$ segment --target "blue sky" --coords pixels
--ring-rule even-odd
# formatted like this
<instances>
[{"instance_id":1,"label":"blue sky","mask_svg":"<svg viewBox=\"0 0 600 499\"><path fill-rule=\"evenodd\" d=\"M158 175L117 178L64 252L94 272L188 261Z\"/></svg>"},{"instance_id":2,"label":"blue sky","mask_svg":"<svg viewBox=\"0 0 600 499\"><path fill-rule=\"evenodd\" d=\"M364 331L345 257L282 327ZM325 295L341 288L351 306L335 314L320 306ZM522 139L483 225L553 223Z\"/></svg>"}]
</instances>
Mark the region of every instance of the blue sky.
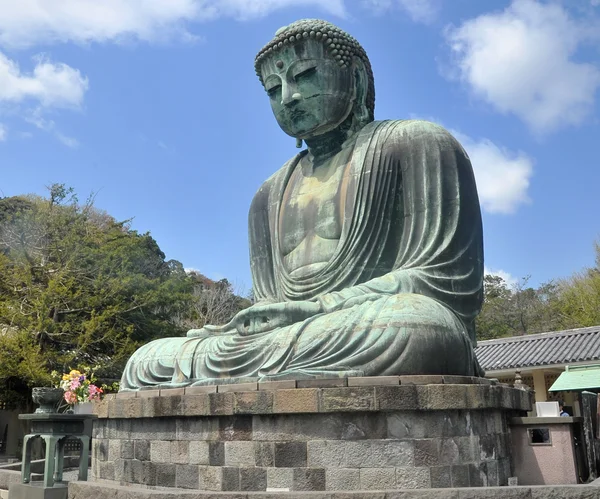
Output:
<instances>
[{"instance_id":1,"label":"blue sky","mask_svg":"<svg viewBox=\"0 0 600 499\"><path fill-rule=\"evenodd\" d=\"M227 277L241 289L251 288L247 240L247 214L250 201L262 182L296 152L294 141L279 130L253 68L254 56L278 28L302 17L325 18L351 33L367 49L376 78L376 119L424 118L440 123L457 135L472 159L483 209L486 267L514 278L530 274L534 284L561 277L593 264L593 243L600 235L599 85L600 79L600 1L360 0L123 0L0 0L0 194L45 193L45 186L58 181L74 187L81 197L97 191L96 205L119 219L133 218L133 229L151 232L168 256L213 278Z\"/></svg>"}]
</instances>

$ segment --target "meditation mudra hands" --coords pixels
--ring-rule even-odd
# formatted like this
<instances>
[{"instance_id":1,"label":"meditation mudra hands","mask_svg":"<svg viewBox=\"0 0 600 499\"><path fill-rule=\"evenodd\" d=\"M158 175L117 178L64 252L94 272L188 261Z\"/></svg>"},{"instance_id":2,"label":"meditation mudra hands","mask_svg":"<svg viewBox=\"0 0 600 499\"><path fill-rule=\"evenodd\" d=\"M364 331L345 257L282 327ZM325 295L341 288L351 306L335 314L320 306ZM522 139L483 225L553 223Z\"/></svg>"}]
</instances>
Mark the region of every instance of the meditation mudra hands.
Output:
<instances>
[{"instance_id":1,"label":"meditation mudra hands","mask_svg":"<svg viewBox=\"0 0 600 499\"><path fill-rule=\"evenodd\" d=\"M227 324L220 326L206 325L200 329L188 330L187 337L194 338L225 334L238 334L245 336L271 331L277 328L291 325L317 315L323 312L321 305L314 301L297 301L293 302L268 303L262 302L241 311Z\"/></svg>"}]
</instances>

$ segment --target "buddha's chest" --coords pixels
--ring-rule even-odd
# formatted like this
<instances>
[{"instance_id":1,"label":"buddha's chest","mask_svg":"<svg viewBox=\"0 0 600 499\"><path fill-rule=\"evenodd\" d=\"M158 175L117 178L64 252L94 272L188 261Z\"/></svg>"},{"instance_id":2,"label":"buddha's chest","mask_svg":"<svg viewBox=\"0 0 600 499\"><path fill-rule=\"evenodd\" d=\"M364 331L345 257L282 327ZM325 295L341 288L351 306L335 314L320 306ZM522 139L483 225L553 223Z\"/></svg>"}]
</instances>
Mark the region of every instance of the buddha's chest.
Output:
<instances>
[{"instance_id":1,"label":"buddha's chest","mask_svg":"<svg viewBox=\"0 0 600 499\"><path fill-rule=\"evenodd\" d=\"M340 238L348 188L348 164L337 164L324 168L316 174L308 174L299 167L290 178L283 197L279 219L280 248L283 254L287 255L295 251L300 259L299 263L309 263L318 255L322 258L329 258L335 249Z\"/></svg>"}]
</instances>

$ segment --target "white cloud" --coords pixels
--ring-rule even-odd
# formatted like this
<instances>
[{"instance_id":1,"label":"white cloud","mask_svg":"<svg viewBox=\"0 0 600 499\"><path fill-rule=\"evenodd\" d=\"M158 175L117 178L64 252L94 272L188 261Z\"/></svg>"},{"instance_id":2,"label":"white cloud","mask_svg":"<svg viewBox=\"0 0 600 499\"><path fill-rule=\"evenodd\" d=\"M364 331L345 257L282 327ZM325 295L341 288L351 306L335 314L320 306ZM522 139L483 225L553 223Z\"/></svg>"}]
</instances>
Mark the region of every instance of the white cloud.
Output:
<instances>
[{"instance_id":1,"label":"white cloud","mask_svg":"<svg viewBox=\"0 0 600 499\"><path fill-rule=\"evenodd\" d=\"M42 107L78 107L82 104L84 95L88 88L88 80L81 75L79 71L63 63L53 63L40 56L36 58L36 64L31 74L22 73L17 63L0 53L0 101L19 103L28 99L32 99L38 102Z\"/></svg>"},{"instance_id":2,"label":"white cloud","mask_svg":"<svg viewBox=\"0 0 600 499\"><path fill-rule=\"evenodd\" d=\"M0 142L5 141L7 137L7 133L8 129L7 129L6 125L0 123Z\"/></svg>"},{"instance_id":3,"label":"white cloud","mask_svg":"<svg viewBox=\"0 0 600 499\"><path fill-rule=\"evenodd\" d=\"M58 130L54 121L43 117L43 111L41 108L37 108L26 115L25 120L39 129L52 134L54 137L66 146L70 148L76 148L79 146L79 142L74 138L68 136Z\"/></svg>"},{"instance_id":4,"label":"white cloud","mask_svg":"<svg viewBox=\"0 0 600 499\"><path fill-rule=\"evenodd\" d=\"M513 286L517 284L519 280L511 274L500 269L492 269L485 266L484 271L484 275L492 275L497 276L503 279L509 286Z\"/></svg>"},{"instance_id":5,"label":"white cloud","mask_svg":"<svg viewBox=\"0 0 600 499\"><path fill-rule=\"evenodd\" d=\"M398 7L404 11L413 21L427 24L433 22L438 17L439 7L439 0L363 0L363 5L368 8L372 9L377 13L381 13L391 8Z\"/></svg>"},{"instance_id":6,"label":"white cloud","mask_svg":"<svg viewBox=\"0 0 600 499\"><path fill-rule=\"evenodd\" d=\"M593 20L586 21L574 18L558 3L543 3L533 0L514 0L510 6L501 12L486 14L464 22L461 26L449 28L446 33L447 40L454 58L458 77L465 82L476 96L486 101L502 113L516 115L537 133L548 132L562 126L580 124L588 115L593 108L596 92L600 84L600 70L592 64L575 60L575 54L580 46L600 37L600 25L592 26Z\"/></svg>"},{"instance_id":7,"label":"white cloud","mask_svg":"<svg viewBox=\"0 0 600 499\"><path fill-rule=\"evenodd\" d=\"M187 29L187 22L206 21L225 16L244 19L264 16L275 10L293 6L315 6L332 15L343 16L345 12L343 0L266 0L81 0L0 0L0 45L15 47L26 47L42 43L73 42L79 43L121 41L127 38L144 41L153 41L174 37L186 40L194 37Z\"/></svg>"},{"instance_id":8,"label":"white cloud","mask_svg":"<svg viewBox=\"0 0 600 499\"><path fill-rule=\"evenodd\" d=\"M483 139L475 140L465 134L452 130L453 134L464 147L471 160L475 175L480 202L484 210L490 213L510 214L515 212L519 206L530 201L528 194L528 190L533 172L533 160L521 152L513 152L497 145L489 139Z\"/></svg>"}]
</instances>

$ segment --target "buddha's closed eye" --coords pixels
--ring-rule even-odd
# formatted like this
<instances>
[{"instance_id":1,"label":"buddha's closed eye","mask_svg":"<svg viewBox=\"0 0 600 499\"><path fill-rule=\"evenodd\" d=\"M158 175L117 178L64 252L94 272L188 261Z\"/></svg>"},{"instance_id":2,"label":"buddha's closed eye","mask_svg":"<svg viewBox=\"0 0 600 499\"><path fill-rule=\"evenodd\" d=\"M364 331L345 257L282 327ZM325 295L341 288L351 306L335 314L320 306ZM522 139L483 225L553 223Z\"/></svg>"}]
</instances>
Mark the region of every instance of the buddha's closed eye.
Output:
<instances>
[{"instance_id":1,"label":"buddha's closed eye","mask_svg":"<svg viewBox=\"0 0 600 499\"><path fill-rule=\"evenodd\" d=\"M316 73L316 67L310 67L303 70L296 74L294 78L297 82L305 78L307 78L311 76Z\"/></svg>"}]
</instances>

